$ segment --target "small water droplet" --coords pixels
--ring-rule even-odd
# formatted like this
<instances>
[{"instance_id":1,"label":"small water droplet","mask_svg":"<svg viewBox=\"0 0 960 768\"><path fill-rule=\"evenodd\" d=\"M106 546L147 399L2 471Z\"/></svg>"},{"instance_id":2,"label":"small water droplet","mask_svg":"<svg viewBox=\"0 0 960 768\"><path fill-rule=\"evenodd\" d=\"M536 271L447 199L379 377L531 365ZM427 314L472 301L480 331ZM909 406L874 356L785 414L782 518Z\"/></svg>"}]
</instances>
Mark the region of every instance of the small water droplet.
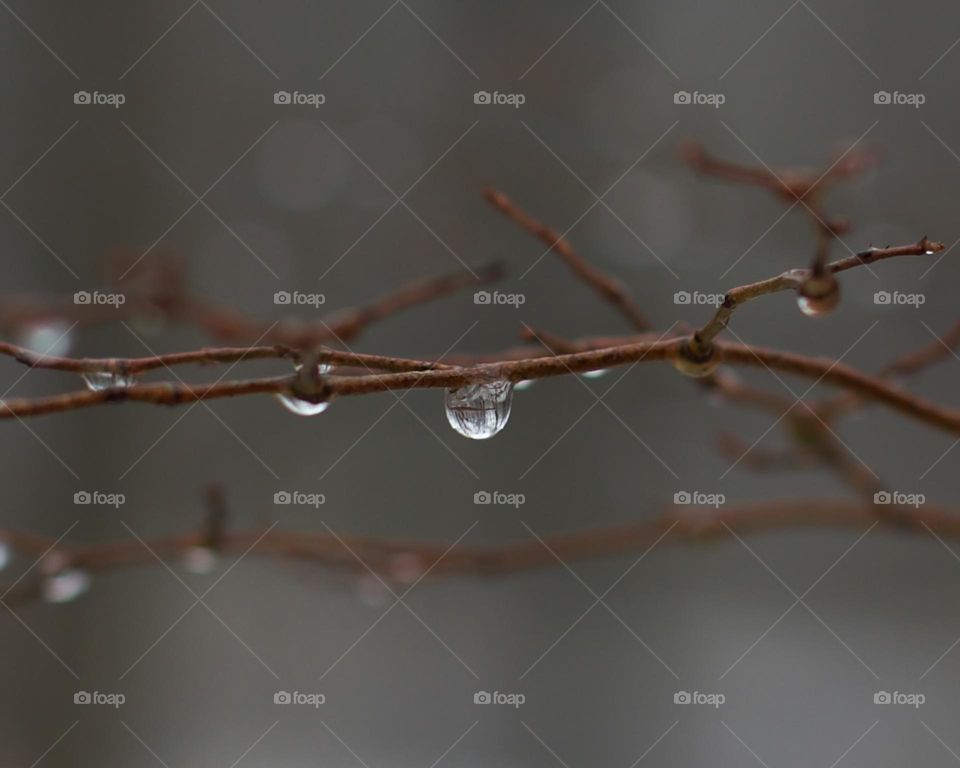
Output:
<instances>
[{"instance_id":1,"label":"small water droplet","mask_svg":"<svg viewBox=\"0 0 960 768\"><path fill-rule=\"evenodd\" d=\"M136 382L136 376L132 374L128 374L119 372L101 371L91 371L82 374L82 378L89 390L94 391L101 391L113 388L127 388L133 386Z\"/></svg>"},{"instance_id":2,"label":"small water droplet","mask_svg":"<svg viewBox=\"0 0 960 768\"><path fill-rule=\"evenodd\" d=\"M535 384L535 380L522 380L514 383L514 391L524 391L528 390Z\"/></svg>"},{"instance_id":3,"label":"small water droplet","mask_svg":"<svg viewBox=\"0 0 960 768\"><path fill-rule=\"evenodd\" d=\"M89 573L81 569L69 568L47 577L42 584L42 596L45 601L51 603L64 603L72 601L86 592L90 588L91 578Z\"/></svg>"},{"instance_id":4,"label":"small water droplet","mask_svg":"<svg viewBox=\"0 0 960 768\"><path fill-rule=\"evenodd\" d=\"M35 353L56 357L65 356L72 349L73 335L70 326L58 321L51 321L27 326L19 330L17 337L19 345Z\"/></svg>"},{"instance_id":5,"label":"small water droplet","mask_svg":"<svg viewBox=\"0 0 960 768\"><path fill-rule=\"evenodd\" d=\"M487 439L497 434L507 423L511 410L513 385L508 380L496 380L445 391L445 408L448 421L455 431L464 436L473 439Z\"/></svg>"},{"instance_id":6,"label":"small water droplet","mask_svg":"<svg viewBox=\"0 0 960 768\"><path fill-rule=\"evenodd\" d=\"M610 369L603 368L584 372L580 375L585 379L597 379L606 375Z\"/></svg>"},{"instance_id":7,"label":"small water droplet","mask_svg":"<svg viewBox=\"0 0 960 768\"><path fill-rule=\"evenodd\" d=\"M0 570L5 569L9 564L13 554L11 547L7 541L0 539Z\"/></svg>"}]
</instances>

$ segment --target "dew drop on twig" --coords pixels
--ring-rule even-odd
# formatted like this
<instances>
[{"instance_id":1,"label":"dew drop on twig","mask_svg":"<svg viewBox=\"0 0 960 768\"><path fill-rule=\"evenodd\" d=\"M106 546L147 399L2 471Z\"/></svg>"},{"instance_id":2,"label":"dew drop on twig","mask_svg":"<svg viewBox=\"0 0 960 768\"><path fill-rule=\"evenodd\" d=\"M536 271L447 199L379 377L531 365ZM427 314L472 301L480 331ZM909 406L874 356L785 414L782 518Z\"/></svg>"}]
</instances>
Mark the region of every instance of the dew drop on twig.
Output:
<instances>
[{"instance_id":1,"label":"dew drop on twig","mask_svg":"<svg viewBox=\"0 0 960 768\"><path fill-rule=\"evenodd\" d=\"M276 396L279 402L290 412L302 416L313 416L324 412L329 406L329 402L318 402L316 403L296 397L292 395L282 394L277 394Z\"/></svg>"},{"instance_id":2,"label":"dew drop on twig","mask_svg":"<svg viewBox=\"0 0 960 768\"><path fill-rule=\"evenodd\" d=\"M513 384L507 380L495 380L446 390L444 399L447 419L452 428L463 436L473 439L487 439L499 433L507 423L511 411Z\"/></svg>"},{"instance_id":3,"label":"dew drop on twig","mask_svg":"<svg viewBox=\"0 0 960 768\"><path fill-rule=\"evenodd\" d=\"M292 413L302 416L313 416L324 412L329 406L329 401L314 402L297 397L291 394L284 394L278 393L276 397L283 407ZM330 373L333 369L332 364L326 363L319 363L317 366L317 373L322 376ZM302 366L298 364L294 367L297 372L301 371Z\"/></svg>"},{"instance_id":4,"label":"dew drop on twig","mask_svg":"<svg viewBox=\"0 0 960 768\"><path fill-rule=\"evenodd\" d=\"M89 573L81 569L69 568L48 576L42 583L42 596L45 601L51 603L64 603L72 601L86 592L90 588L91 578Z\"/></svg>"},{"instance_id":5,"label":"dew drop on twig","mask_svg":"<svg viewBox=\"0 0 960 768\"><path fill-rule=\"evenodd\" d=\"M127 388L133 386L136 382L136 377L132 374L127 374L118 372L102 371L90 371L82 374L81 376L88 389L92 391L101 391L113 388Z\"/></svg>"},{"instance_id":6,"label":"dew drop on twig","mask_svg":"<svg viewBox=\"0 0 960 768\"><path fill-rule=\"evenodd\" d=\"M818 298L810 298L802 295L797 297L797 303L800 310L803 314L809 317L819 317L827 314L835 308L837 303L836 299L830 297Z\"/></svg>"},{"instance_id":7,"label":"dew drop on twig","mask_svg":"<svg viewBox=\"0 0 960 768\"><path fill-rule=\"evenodd\" d=\"M797 303L801 312L808 317L818 317L828 314L837 307L840 301L840 292L839 285L834 277L829 276L814 276L807 279L800 287L797 292Z\"/></svg>"},{"instance_id":8,"label":"dew drop on twig","mask_svg":"<svg viewBox=\"0 0 960 768\"><path fill-rule=\"evenodd\" d=\"M582 378L587 379L597 379L602 377L607 374L609 369L603 368L583 372L581 375Z\"/></svg>"}]
</instances>

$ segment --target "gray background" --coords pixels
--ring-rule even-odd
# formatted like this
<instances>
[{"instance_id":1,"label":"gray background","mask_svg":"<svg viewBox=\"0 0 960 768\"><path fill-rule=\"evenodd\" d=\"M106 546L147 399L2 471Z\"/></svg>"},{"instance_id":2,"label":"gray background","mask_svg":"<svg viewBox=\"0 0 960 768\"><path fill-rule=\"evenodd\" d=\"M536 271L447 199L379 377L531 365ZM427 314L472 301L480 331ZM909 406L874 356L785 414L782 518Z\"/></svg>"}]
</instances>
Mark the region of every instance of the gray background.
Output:
<instances>
[{"instance_id":1,"label":"gray background","mask_svg":"<svg viewBox=\"0 0 960 768\"><path fill-rule=\"evenodd\" d=\"M806 263L811 245L809 221L761 191L697 179L675 157L678 140L695 135L724 157L811 166L860 139L883 153L882 166L829 197L828 210L854 218L851 249L930 237L955 242L960 136L955 103L960 50L948 51L960 35L960 8L939 2L660 2L274 2L62 3L9 0L0 11L1 189L5 190L63 135L62 140L3 197L4 291L63 294L99 287L98 262L112 249L185 253L196 292L276 319L275 290L322 291L330 311L381 295L407 280L497 258L512 269L500 289L525 294L524 308L478 307L466 291L373 328L353 346L364 351L416 356L513 346L522 322L571 336L623 332L623 323L549 256L519 280L544 248L487 207L479 190L491 183L562 231L659 140L604 199L568 235L582 253L623 279L659 327L706 319L707 308L675 306L676 290L718 291ZM909 537L874 529L798 604L720 681L725 670L790 607L802 595L863 532L780 532L737 541L655 548L522 679L522 675L593 603L614 582L637 558L614 558L486 581L463 579L421 584L318 680L392 603L361 600L368 587L318 569L248 556L165 636L195 598L160 565L99 576L89 594L69 605L28 605L2 620L0 751L5 765L30 765L61 737L40 765L226 766L240 765L431 766L445 766L516 765L751 765L950 765L955 760L960 652L951 653L919 679L959 636L960 563L931 536ZM681 489L724 493L729 502L848 492L823 474L756 475L716 455L711 441L722 426L752 443L771 426L771 415L711 405L696 386L665 365L640 365L595 404L621 373L586 383L568 376L517 395L509 427L492 442L467 442L447 428L437 391L343 400L315 420L293 417L265 397L183 411L129 405L3 425L4 524L58 536L79 519L68 540L103 541L147 537L190 529L201 519L200 488L212 479L227 483L238 528L279 520L283 528L437 538L481 544L654 516ZM956 316L953 252L939 262L906 260L844 275L845 302L832 317L807 321L786 295L763 300L739 313L732 329L748 342L834 356L866 370L932 337ZM842 424L841 437L891 487L953 502L956 459L951 438L878 408ZM82 333L75 354L145 355L144 345L122 327ZM2 381L17 396L75 388L70 375L33 373L7 362ZM960 367L951 359L912 382L916 392L955 403ZM125 492L121 511L75 507L71 495L81 489ZM274 507L273 494L281 488L326 494L321 511ZM142 338L158 352L193 348L206 339L176 328ZM124 692L121 711L72 705L79 689ZM322 710L272 705L277 689L324 692ZM873 705L874 690L924 692L921 710ZM480 488L526 494L521 510L473 505ZM320 110L273 105L277 89L325 93ZM924 293L922 309L876 307L877 289ZM722 709L673 705L676 690L723 692ZM480 689L525 693L522 709L473 705ZM125 93L122 109L74 105L79 89ZM872 103L880 88L927 95L920 110ZM524 93L522 109L473 104L477 89ZM726 95L720 110L672 103L680 88ZM206 590L227 566L210 576L183 576L194 590ZM743 376L776 392L784 386L764 371ZM243 155L206 199L178 220L199 195ZM447 149L400 206L378 219ZM783 445L783 430L773 429L760 445ZM786 378L798 396L810 384ZM163 634L123 681L118 678ZM31 564L17 560L11 580Z\"/></svg>"}]
</instances>

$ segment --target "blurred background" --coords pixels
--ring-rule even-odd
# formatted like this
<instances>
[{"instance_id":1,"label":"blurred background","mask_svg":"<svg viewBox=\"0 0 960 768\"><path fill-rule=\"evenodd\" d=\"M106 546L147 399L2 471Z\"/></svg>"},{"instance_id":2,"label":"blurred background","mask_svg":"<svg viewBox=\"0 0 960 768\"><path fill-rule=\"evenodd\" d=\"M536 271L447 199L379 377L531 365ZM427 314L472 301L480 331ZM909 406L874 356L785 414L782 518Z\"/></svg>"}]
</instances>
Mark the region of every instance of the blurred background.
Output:
<instances>
[{"instance_id":1,"label":"blurred background","mask_svg":"<svg viewBox=\"0 0 960 768\"><path fill-rule=\"evenodd\" d=\"M619 0L273 2L213 0L92 4L7 0L0 11L3 103L0 186L4 294L64 295L105 288L100 267L109 252L183 255L192 291L266 319L318 316L316 308L276 306L275 291L320 292L328 313L378 297L413 279L500 260L510 269L498 290L525 295L523 307L475 305L470 289L375 325L351 346L359 351L420 357L501 350L516 345L523 322L570 338L630 330L536 241L487 206L480 191L491 184L567 236L583 255L623 280L659 329L706 320L711 308L674 304L676 291L718 292L809 262L811 223L763 191L698 178L677 159L678 142L693 136L722 157L747 163L814 167L854 145L878 152L880 166L828 196L826 210L855 222L833 254L930 237L952 246L958 234L960 7L943 2L626 2ZM958 758L960 561L932 536L876 530L786 531L693 545L665 539L650 552L492 578L424 581L398 604L372 582L252 554L199 575L170 563L203 603L161 565L98 574L87 593L67 604L25 604L1 615L0 748L6 765L267 766L696 765L950 765ZM788 445L770 414L717 405L668 365L651 364L589 380L565 376L517 393L509 426L492 441L467 441L449 429L437 391L343 399L315 418L298 418L265 396L179 409L121 405L3 425L4 526L78 542L119 541L192 531L203 520L202 487L215 480L228 488L232 526L438 539L477 546L654 517L682 490L722 494L732 503L851 493L825 473L757 474L717 453L714 438L723 428L764 449ZM746 342L835 357L867 371L932 338L956 320L958 268L950 250L941 258L905 259L843 274L844 302L829 318L805 319L787 294L759 301L737 313L731 329ZM949 505L958 493L953 437L872 407L837 430L853 454L891 487ZM72 355L131 356L196 348L210 340L187 328L114 326L72 334ZM0 369L5 398L75 390L75 376L32 371L7 361ZM960 365L952 358L911 381L914 392L955 404ZM800 396L813 382L743 370L745 381ZM75 506L72 495L83 490L125 494L121 509ZM275 492L324 493L323 507L277 507ZM521 508L473 504L480 490L525 494ZM122 708L73 704L81 690L124 694ZM323 693L323 706L276 706L276 691ZM876 691L923 693L923 706L876 706ZM923 294L924 306L877 306L880 290ZM477 691L521 693L523 706L476 705ZM674 704L678 691L723 694L723 706ZM877 91L924 95L922 107L874 103ZM274 103L277 91L323 94L322 106ZM677 91L724 95L723 106L674 103ZM477 91L523 95L522 106L474 103ZM80 92L123 95L123 105L74 103ZM33 564L20 557L8 566L11 581ZM198 382L219 371L187 371Z\"/></svg>"}]
</instances>

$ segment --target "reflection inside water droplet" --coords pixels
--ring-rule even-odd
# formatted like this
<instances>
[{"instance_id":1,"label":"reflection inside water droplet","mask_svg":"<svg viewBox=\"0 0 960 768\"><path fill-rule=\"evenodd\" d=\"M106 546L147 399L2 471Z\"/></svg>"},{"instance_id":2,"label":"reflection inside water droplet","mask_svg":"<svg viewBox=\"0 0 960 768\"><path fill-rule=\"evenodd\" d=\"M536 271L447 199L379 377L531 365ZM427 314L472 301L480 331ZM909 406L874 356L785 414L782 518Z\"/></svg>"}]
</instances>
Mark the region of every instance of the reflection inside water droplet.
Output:
<instances>
[{"instance_id":1,"label":"reflection inside water droplet","mask_svg":"<svg viewBox=\"0 0 960 768\"><path fill-rule=\"evenodd\" d=\"M319 402L315 403L291 395L283 394L277 394L276 396L279 402L290 412L301 416L313 416L324 412L329 406L329 402Z\"/></svg>"},{"instance_id":2,"label":"reflection inside water droplet","mask_svg":"<svg viewBox=\"0 0 960 768\"><path fill-rule=\"evenodd\" d=\"M93 371L91 372L86 372L81 375L88 389L92 391L100 391L112 388L127 388L133 386L136 382L136 377L132 374L127 374L118 372L102 371Z\"/></svg>"},{"instance_id":3,"label":"reflection inside water droplet","mask_svg":"<svg viewBox=\"0 0 960 768\"><path fill-rule=\"evenodd\" d=\"M507 423L511 410L513 385L508 380L496 380L445 391L445 410L449 424L460 434L471 439L487 439L497 434Z\"/></svg>"},{"instance_id":4,"label":"reflection inside water droplet","mask_svg":"<svg viewBox=\"0 0 960 768\"><path fill-rule=\"evenodd\" d=\"M282 394L278 393L276 397L283 407L292 413L302 416L313 416L324 412L329 406L329 401L314 402L297 397L291 394ZM333 365L325 362L317 364L317 371L318 375L323 376L329 374L333 369ZM298 363L295 367L295 371L299 373L302 369L302 365Z\"/></svg>"}]
</instances>

